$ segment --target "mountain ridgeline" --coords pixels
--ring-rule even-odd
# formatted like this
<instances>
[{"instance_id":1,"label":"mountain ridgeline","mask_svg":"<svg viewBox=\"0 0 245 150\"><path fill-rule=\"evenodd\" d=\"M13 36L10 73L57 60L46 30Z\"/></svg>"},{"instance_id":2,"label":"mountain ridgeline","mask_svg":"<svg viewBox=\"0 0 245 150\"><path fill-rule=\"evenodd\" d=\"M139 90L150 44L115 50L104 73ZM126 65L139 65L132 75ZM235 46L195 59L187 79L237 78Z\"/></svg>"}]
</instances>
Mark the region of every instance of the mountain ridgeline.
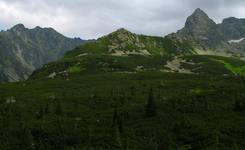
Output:
<instances>
[{"instance_id":1,"label":"mountain ridgeline","mask_svg":"<svg viewBox=\"0 0 245 150\"><path fill-rule=\"evenodd\" d=\"M41 69L34 72L30 78L32 79L37 78L43 78L54 77L51 75L63 76L68 73L97 72L118 72L133 73L138 71L155 70L164 70L164 65L168 59L178 55L185 54L193 54L193 49L191 43L174 35L169 36L165 37L156 37L140 35L135 34L130 32L125 29L120 29L106 36L100 38L96 41L85 44L86 45L79 46L73 50L66 53L64 57L58 61L46 65Z\"/></svg>"},{"instance_id":2,"label":"mountain ridgeline","mask_svg":"<svg viewBox=\"0 0 245 150\"><path fill-rule=\"evenodd\" d=\"M43 28L37 27L33 29L28 29L20 24L15 26L9 30L0 32L0 54L1 52L0 68L1 72L0 77L0 81L17 81L27 79L30 74L35 70L39 68L43 65L56 60L65 54L63 59L58 62L64 65L58 71L66 71L75 64L79 71L97 70L104 71L102 70L135 72L137 70L155 70L187 73L196 73L196 65L190 62L193 60L184 57L190 55L197 57L196 55L208 55L228 57L232 57L235 59L243 59L245 55L245 19L239 19L232 17L224 19L222 23L216 24L205 12L198 8L192 15L187 18L184 28L178 31L165 37L157 37L134 34L123 28L116 31L95 41L90 42L84 45L85 41L78 38L74 39L67 38L50 28ZM56 70L45 68L47 74L58 73ZM74 48L75 49L67 53L66 52ZM36 75L39 70L34 73ZM213 58L208 61L213 61ZM63 64L69 64L68 66Z\"/></svg>"},{"instance_id":3,"label":"mountain ridgeline","mask_svg":"<svg viewBox=\"0 0 245 150\"><path fill-rule=\"evenodd\" d=\"M28 78L29 75L35 70L43 66L42 65L52 61L54 61L63 56L65 52L74 48L79 45L84 44L82 43L86 42L78 38L73 39L65 37L53 29L51 28L43 28L37 27L33 29L27 29L23 24L19 24L6 31L1 31L0 34L0 82L10 82L23 80Z\"/></svg>"},{"instance_id":4,"label":"mountain ridgeline","mask_svg":"<svg viewBox=\"0 0 245 150\"><path fill-rule=\"evenodd\" d=\"M63 58L57 62L48 64L43 68L34 72L30 78L33 79L55 77L64 76L64 74L70 74L95 71L104 72L118 72L133 73L147 71L173 72L199 74L238 75L245 75L243 67L244 63L241 59L245 59L245 46L244 33L242 29L245 25L243 19L238 19L232 18L224 19L223 23L217 24L211 19L208 16L205 12L198 8L194 12L192 15L187 18L184 28L175 33L163 37L159 37L140 35L135 34L123 28L100 38L96 41L92 42L76 47L74 50L67 52Z\"/></svg>"}]
</instances>

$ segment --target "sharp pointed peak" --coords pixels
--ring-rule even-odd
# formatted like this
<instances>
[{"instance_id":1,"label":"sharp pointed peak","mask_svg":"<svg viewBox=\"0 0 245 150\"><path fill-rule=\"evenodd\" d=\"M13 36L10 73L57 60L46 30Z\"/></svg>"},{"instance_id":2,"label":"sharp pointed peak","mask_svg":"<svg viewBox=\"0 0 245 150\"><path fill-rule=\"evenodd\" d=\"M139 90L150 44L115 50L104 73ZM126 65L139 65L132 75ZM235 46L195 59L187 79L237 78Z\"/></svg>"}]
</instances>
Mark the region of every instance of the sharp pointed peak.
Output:
<instances>
[{"instance_id":1,"label":"sharp pointed peak","mask_svg":"<svg viewBox=\"0 0 245 150\"><path fill-rule=\"evenodd\" d=\"M195 9L195 10L191 16L204 16L208 17L208 14L207 16L206 11L205 13L202 9L199 8Z\"/></svg>"},{"instance_id":2,"label":"sharp pointed peak","mask_svg":"<svg viewBox=\"0 0 245 150\"><path fill-rule=\"evenodd\" d=\"M210 18L209 17L204 11L199 8L197 8L193 13L193 14L188 17L186 21L185 26L182 30L178 31L179 34L186 36L187 35L188 37L191 33L192 36L194 36L205 33L209 32L206 30L208 29L212 29L216 28L216 23ZM204 33L201 33L202 32Z\"/></svg>"},{"instance_id":3,"label":"sharp pointed peak","mask_svg":"<svg viewBox=\"0 0 245 150\"><path fill-rule=\"evenodd\" d=\"M186 22L187 24L191 23L194 24L208 22L212 22L214 25L214 23L216 24L204 11L199 8L197 8L193 13L193 14L188 17Z\"/></svg>"}]
</instances>

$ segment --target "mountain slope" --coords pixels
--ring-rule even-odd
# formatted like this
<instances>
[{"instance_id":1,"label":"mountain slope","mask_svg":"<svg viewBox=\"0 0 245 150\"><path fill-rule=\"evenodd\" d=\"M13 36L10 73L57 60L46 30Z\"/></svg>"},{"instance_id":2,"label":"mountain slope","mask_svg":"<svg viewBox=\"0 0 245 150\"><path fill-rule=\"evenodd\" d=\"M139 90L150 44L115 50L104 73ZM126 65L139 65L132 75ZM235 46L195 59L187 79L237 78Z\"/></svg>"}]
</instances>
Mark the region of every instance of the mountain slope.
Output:
<instances>
[{"instance_id":1,"label":"mountain slope","mask_svg":"<svg viewBox=\"0 0 245 150\"><path fill-rule=\"evenodd\" d=\"M188 17L184 28L180 30L175 34L171 34L165 37L155 37L135 34L130 32L125 29L120 29L108 35L104 36L93 42L77 47L73 50L66 53L62 59L56 62L45 65L42 69L36 71L32 74L31 79L50 78L60 77L68 79L70 75L92 72L134 73L146 71L175 72L193 74L231 75L245 75L243 72L244 68L244 62L241 60L236 60L241 57L244 58L244 51L242 51L243 45L242 46L243 41L239 42L239 44L232 42L225 35L226 31L230 30L231 26L226 30L221 28L222 24L216 24L205 12L200 9L196 9L192 15ZM232 28L237 28L237 25Z\"/></svg>"},{"instance_id":2,"label":"mountain slope","mask_svg":"<svg viewBox=\"0 0 245 150\"><path fill-rule=\"evenodd\" d=\"M192 48L190 44L187 42L174 36L169 36L164 38L162 37L156 37L140 35L135 34L130 32L125 29L120 29L106 36L100 38L96 41L76 48L72 51L68 52L65 57L73 57L81 55L85 53L88 54L111 55L119 56L138 55L143 55L147 56L154 55L174 55L180 53L191 53Z\"/></svg>"},{"instance_id":3,"label":"mountain slope","mask_svg":"<svg viewBox=\"0 0 245 150\"><path fill-rule=\"evenodd\" d=\"M141 71L158 70L156 71L164 70L166 61L177 55L184 55L193 53L193 49L191 43L177 37L173 35L170 35L164 38L162 37L156 37L140 35L135 34L128 31L124 29L120 29L108 35L98 39L97 41L88 43L84 45L76 47L74 50L67 52L63 58L56 62L51 63L46 65L41 69L36 71L32 74L31 79L46 78L56 76L67 76L68 73L97 72L121 72L132 73Z\"/></svg>"},{"instance_id":4,"label":"mountain slope","mask_svg":"<svg viewBox=\"0 0 245 150\"><path fill-rule=\"evenodd\" d=\"M4 82L8 81L12 82L26 79L34 70L49 62L57 60L57 58L61 57L67 51L72 49L76 46L85 42L80 39L72 39L65 37L53 29L51 28L43 28L37 27L33 29L29 29L25 28L23 24L18 24L9 30L0 32L0 82Z\"/></svg>"},{"instance_id":5,"label":"mountain slope","mask_svg":"<svg viewBox=\"0 0 245 150\"><path fill-rule=\"evenodd\" d=\"M117 73L134 74L140 72L156 71L159 72L169 72L191 74L199 74L223 76L232 76L236 75L245 76L245 62L236 58L232 58L212 55L199 55L194 52L194 47L190 42L186 41L181 44L180 39L171 35L164 38L157 37L139 36L123 29L126 34L123 39L128 39L124 41L118 39L117 34L121 35L121 29L106 36L102 37L98 41L89 43L78 47L73 50L68 52L63 58L56 62L50 63L41 69L35 71L30 78L32 80L47 79L51 78L52 79L59 78L69 80L72 76L77 75L111 72L109 73ZM159 41L158 46L151 44ZM114 47L110 46L114 43ZM134 38L130 37L134 35ZM137 41L137 44L134 43Z\"/></svg>"}]
</instances>

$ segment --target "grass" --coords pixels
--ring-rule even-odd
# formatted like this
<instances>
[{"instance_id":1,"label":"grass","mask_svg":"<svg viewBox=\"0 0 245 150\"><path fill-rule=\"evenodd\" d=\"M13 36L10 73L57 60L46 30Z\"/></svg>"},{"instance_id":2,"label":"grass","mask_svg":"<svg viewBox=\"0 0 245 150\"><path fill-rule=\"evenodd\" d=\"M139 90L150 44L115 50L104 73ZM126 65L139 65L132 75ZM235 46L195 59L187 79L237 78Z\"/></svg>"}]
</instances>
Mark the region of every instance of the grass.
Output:
<instances>
[{"instance_id":1,"label":"grass","mask_svg":"<svg viewBox=\"0 0 245 150\"><path fill-rule=\"evenodd\" d=\"M79 73L81 71L81 67L77 65L75 66L70 67L67 69L68 73Z\"/></svg>"},{"instance_id":2,"label":"grass","mask_svg":"<svg viewBox=\"0 0 245 150\"><path fill-rule=\"evenodd\" d=\"M222 60L215 60L217 61L223 64L224 64L225 67L229 70L236 75L238 75L245 76L245 66L236 67L227 62L226 62Z\"/></svg>"}]
</instances>

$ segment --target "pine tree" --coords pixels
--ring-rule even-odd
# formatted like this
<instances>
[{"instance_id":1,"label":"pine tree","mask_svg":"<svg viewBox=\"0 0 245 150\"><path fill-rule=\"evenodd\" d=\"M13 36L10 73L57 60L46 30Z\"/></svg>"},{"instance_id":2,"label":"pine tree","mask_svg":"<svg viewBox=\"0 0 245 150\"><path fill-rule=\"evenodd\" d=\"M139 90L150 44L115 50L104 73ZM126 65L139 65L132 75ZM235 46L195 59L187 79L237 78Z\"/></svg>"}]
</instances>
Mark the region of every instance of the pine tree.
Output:
<instances>
[{"instance_id":1,"label":"pine tree","mask_svg":"<svg viewBox=\"0 0 245 150\"><path fill-rule=\"evenodd\" d=\"M114 143L113 145L117 147L121 147L122 145L121 135L123 132L123 125L121 116L118 111L118 108L116 107L115 106L112 121L113 121L112 124L112 137L114 141L113 143Z\"/></svg>"},{"instance_id":2,"label":"pine tree","mask_svg":"<svg viewBox=\"0 0 245 150\"><path fill-rule=\"evenodd\" d=\"M123 121L122 116L118 113L118 109L117 106L114 110L113 118L113 122L112 127L118 126L117 127L119 130L121 134L123 131Z\"/></svg>"},{"instance_id":3,"label":"pine tree","mask_svg":"<svg viewBox=\"0 0 245 150\"><path fill-rule=\"evenodd\" d=\"M43 105L40 105L39 111L37 113L37 119L43 119L44 115L44 109Z\"/></svg>"},{"instance_id":4,"label":"pine tree","mask_svg":"<svg viewBox=\"0 0 245 150\"><path fill-rule=\"evenodd\" d=\"M58 116L62 116L63 115L63 111L62 106L60 101L57 101L57 104L55 110L55 114Z\"/></svg>"},{"instance_id":5,"label":"pine tree","mask_svg":"<svg viewBox=\"0 0 245 150\"><path fill-rule=\"evenodd\" d=\"M49 104L47 102L44 107L44 113L45 115L49 114Z\"/></svg>"},{"instance_id":6,"label":"pine tree","mask_svg":"<svg viewBox=\"0 0 245 150\"><path fill-rule=\"evenodd\" d=\"M220 136L216 135L215 140L215 149L218 150L219 150L219 137Z\"/></svg>"},{"instance_id":7,"label":"pine tree","mask_svg":"<svg viewBox=\"0 0 245 150\"><path fill-rule=\"evenodd\" d=\"M35 148L34 139L30 130L31 129L29 129L26 127L21 127L23 128L22 130L23 134L22 132L23 139L22 137L21 141L22 139L21 143L21 147L24 149L29 150L34 150Z\"/></svg>"},{"instance_id":8,"label":"pine tree","mask_svg":"<svg viewBox=\"0 0 245 150\"><path fill-rule=\"evenodd\" d=\"M157 110L155 101L153 93L153 89L151 87L149 94L147 104L146 105L146 109L145 107L146 111L146 116L148 117L152 117L156 115L157 114Z\"/></svg>"},{"instance_id":9,"label":"pine tree","mask_svg":"<svg viewBox=\"0 0 245 150\"><path fill-rule=\"evenodd\" d=\"M241 102L239 100L235 100L235 102L233 110L236 112L238 112L242 110Z\"/></svg>"}]
</instances>

